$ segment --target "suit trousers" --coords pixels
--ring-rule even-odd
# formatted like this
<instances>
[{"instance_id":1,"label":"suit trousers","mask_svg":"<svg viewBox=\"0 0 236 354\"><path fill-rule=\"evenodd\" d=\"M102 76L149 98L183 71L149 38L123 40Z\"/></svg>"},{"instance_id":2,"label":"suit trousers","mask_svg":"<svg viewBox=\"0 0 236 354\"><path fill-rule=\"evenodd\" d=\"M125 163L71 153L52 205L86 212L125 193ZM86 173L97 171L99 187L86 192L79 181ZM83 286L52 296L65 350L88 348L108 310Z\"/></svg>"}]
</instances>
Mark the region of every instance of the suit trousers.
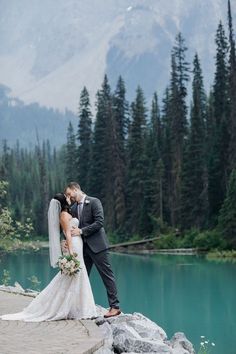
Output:
<instances>
[{"instance_id":1,"label":"suit trousers","mask_svg":"<svg viewBox=\"0 0 236 354\"><path fill-rule=\"evenodd\" d=\"M119 308L119 301L117 295L117 289L115 281L115 279L108 256L109 254L108 250L105 250L98 253L94 253L90 248L87 243L84 242L83 250L84 260L88 274L89 276L93 265L94 263L100 275L105 286L107 292L108 300L110 307L115 308Z\"/></svg>"}]
</instances>

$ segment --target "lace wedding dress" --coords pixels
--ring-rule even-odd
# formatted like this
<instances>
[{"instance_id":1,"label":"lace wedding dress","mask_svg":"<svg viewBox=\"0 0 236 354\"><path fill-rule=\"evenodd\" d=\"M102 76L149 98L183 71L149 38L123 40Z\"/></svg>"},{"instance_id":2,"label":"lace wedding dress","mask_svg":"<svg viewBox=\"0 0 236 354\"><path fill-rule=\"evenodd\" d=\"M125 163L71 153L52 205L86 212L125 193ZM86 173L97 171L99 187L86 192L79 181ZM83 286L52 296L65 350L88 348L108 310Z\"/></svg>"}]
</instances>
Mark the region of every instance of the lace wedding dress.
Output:
<instances>
[{"instance_id":1,"label":"lace wedding dress","mask_svg":"<svg viewBox=\"0 0 236 354\"><path fill-rule=\"evenodd\" d=\"M91 287L87 272L83 258L83 242L80 236L72 237L73 251L77 253L81 268L83 268L75 275L70 277L59 272L48 285L22 312L0 316L1 320L19 320L33 322L49 321L65 319L83 319L95 317L97 316L97 312ZM72 218L70 221L70 226L78 226L78 219Z\"/></svg>"}]
</instances>

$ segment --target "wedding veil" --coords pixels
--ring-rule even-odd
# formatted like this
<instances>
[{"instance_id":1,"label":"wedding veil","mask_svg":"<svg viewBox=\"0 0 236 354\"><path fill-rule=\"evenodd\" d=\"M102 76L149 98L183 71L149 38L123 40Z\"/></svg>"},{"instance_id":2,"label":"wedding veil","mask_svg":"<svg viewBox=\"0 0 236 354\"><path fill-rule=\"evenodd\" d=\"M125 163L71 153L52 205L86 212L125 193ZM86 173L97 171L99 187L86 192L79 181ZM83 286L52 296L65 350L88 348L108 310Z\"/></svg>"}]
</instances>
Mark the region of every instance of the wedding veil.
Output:
<instances>
[{"instance_id":1,"label":"wedding veil","mask_svg":"<svg viewBox=\"0 0 236 354\"><path fill-rule=\"evenodd\" d=\"M53 198L50 202L48 212L48 222L49 242L49 246L50 262L51 266L55 268L59 257L62 255L60 241L60 224L59 217L61 209L61 205L59 201Z\"/></svg>"}]
</instances>

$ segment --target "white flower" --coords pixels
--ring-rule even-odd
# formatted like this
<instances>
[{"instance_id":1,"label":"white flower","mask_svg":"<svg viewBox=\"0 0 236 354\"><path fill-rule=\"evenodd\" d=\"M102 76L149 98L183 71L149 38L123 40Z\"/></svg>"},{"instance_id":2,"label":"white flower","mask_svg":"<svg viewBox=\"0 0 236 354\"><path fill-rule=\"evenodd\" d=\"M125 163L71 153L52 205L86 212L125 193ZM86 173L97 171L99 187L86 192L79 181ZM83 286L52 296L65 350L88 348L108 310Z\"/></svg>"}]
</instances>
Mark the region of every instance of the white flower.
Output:
<instances>
[{"instance_id":1,"label":"white flower","mask_svg":"<svg viewBox=\"0 0 236 354\"><path fill-rule=\"evenodd\" d=\"M200 335L200 338L204 338L206 337L202 335L201 337Z\"/></svg>"},{"instance_id":2,"label":"white flower","mask_svg":"<svg viewBox=\"0 0 236 354\"><path fill-rule=\"evenodd\" d=\"M213 346L215 346L215 343L213 342L210 344Z\"/></svg>"},{"instance_id":3,"label":"white flower","mask_svg":"<svg viewBox=\"0 0 236 354\"><path fill-rule=\"evenodd\" d=\"M204 346L204 342L201 342L200 345L203 346Z\"/></svg>"},{"instance_id":4,"label":"white flower","mask_svg":"<svg viewBox=\"0 0 236 354\"><path fill-rule=\"evenodd\" d=\"M75 257L71 257L73 258L69 260L65 257L60 257L58 261L58 266L61 271L61 273L65 275L72 276L79 272L80 268L80 264L79 259L78 261Z\"/></svg>"}]
</instances>

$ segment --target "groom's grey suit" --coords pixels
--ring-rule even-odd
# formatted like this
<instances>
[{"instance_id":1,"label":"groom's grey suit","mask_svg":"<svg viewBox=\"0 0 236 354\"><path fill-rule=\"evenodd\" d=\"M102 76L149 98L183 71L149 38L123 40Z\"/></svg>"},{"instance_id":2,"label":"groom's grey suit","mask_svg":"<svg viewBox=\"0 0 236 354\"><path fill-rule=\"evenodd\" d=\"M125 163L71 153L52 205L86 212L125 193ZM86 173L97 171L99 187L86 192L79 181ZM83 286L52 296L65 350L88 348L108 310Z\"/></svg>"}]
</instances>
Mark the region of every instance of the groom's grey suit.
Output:
<instances>
[{"instance_id":1,"label":"groom's grey suit","mask_svg":"<svg viewBox=\"0 0 236 354\"><path fill-rule=\"evenodd\" d=\"M104 228L103 229L104 217L103 208L99 199L92 197L86 196L83 205L82 213L79 218L79 227L82 231L83 246L84 260L88 274L89 274L94 263L101 277L106 288L110 307L115 308L119 308L119 301L117 297L117 290L114 276L108 257L108 249L109 245ZM78 204L76 201L71 208L72 216L78 218Z\"/></svg>"}]
</instances>

